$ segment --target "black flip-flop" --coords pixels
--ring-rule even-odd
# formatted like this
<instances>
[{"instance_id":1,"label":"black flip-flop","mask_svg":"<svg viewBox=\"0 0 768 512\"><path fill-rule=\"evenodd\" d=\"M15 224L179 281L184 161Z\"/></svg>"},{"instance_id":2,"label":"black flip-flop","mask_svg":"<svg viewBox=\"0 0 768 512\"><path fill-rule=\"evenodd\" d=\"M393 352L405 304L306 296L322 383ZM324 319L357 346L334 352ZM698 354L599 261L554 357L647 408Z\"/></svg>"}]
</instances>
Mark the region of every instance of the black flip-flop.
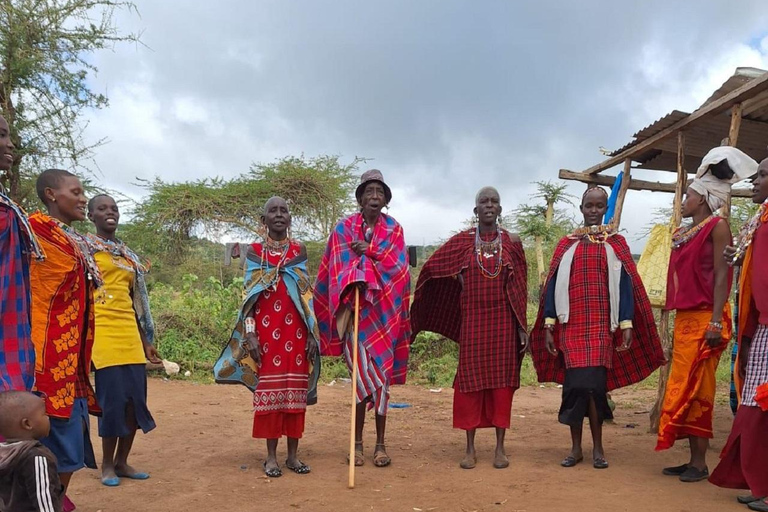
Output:
<instances>
[{"instance_id":1,"label":"black flip-flop","mask_svg":"<svg viewBox=\"0 0 768 512\"><path fill-rule=\"evenodd\" d=\"M266 460L263 464L264 471L267 477L273 478L277 478L282 476L282 472L280 468L278 467L267 470L266 465Z\"/></svg>"},{"instance_id":2,"label":"black flip-flop","mask_svg":"<svg viewBox=\"0 0 768 512\"><path fill-rule=\"evenodd\" d=\"M568 468L576 466L578 464L583 461L583 456L578 458L576 458L572 456L567 456L566 458L561 461L561 466L564 467Z\"/></svg>"},{"instance_id":3,"label":"black flip-flop","mask_svg":"<svg viewBox=\"0 0 768 512\"><path fill-rule=\"evenodd\" d=\"M758 512L768 512L768 503L763 499L759 499L759 500L752 502L747 505L749 509Z\"/></svg>"},{"instance_id":4,"label":"black flip-flop","mask_svg":"<svg viewBox=\"0 0 768 512\"><path fill-rule=\"evenodd\" d=\"M751 495L746 495L738 496L737 499L738 503L747 505L748 504L762 499L764 500L765 498L756 497L750 494Z\"/></svg>"},{"instance_id":5,"label":"black flip-flop","mask_svg":"<svg viewBox=\"0 0 768 512\"><path fill-rule=\"evenodd\" d=\"M311 472L311 468L300 460L298 461L299 465L293 467L289 465L287 459L286 462L285 467L290 470L298 474L307 474Z\"/></svg>"},{"instance_id":6,"label":"black flip-flop","mask_svg":"<svg viewBox=\"0 0 768 512\"><path fill-rule=\"evenodd\" d=\"M608 462L603 458L597 458L593 460L593 467L596 469L607 469L609 466Z\"/></svg>"}]
</instances>

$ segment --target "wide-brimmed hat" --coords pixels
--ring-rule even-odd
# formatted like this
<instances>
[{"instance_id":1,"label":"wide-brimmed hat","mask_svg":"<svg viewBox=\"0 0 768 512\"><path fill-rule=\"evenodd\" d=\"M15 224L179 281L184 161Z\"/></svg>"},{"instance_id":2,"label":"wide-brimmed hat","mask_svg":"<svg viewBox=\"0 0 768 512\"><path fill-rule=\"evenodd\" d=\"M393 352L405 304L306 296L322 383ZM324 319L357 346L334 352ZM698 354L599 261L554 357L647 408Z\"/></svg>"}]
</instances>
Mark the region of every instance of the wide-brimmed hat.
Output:
<instances>
[{"instance_id":1,"label":"wide-brimmed hat","mask_svg":"<svg viewBox=\"0 0 768 512\"><path fill-rule=\"evenodd\" d=\"M389 203L392 197L392 193L390 188L384 181L382 172L377 169L370 169L362 174L360 183L356 189L355 194L358 201L359 202L366 185L371 182L378 182L383 186L385 195L386 202Z\"/></svg>"}]
</instances>

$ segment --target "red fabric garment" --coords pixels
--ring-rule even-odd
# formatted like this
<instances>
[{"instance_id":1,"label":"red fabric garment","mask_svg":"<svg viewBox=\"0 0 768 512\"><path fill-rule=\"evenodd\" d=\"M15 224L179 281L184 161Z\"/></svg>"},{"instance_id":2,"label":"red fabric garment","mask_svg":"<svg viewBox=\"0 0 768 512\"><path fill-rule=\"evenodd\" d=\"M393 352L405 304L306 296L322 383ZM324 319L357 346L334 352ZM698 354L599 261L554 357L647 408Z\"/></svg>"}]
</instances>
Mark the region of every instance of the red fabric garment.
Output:
<instances>
[{"instance_id":1,"label":"red fabric garment","mask_svg":"<svg viewBox=\"0 0 768 512\"><path fill-rule=\"evenodd\" d=\"M768 229L764 225L755 232L753 243L753 251L752 260L755 267L752 273L752 296L760 325L761 324L768 324Z\"/></svg>"},{"instance_id":2,"label":"red fabric garment","mask_svg":"<svg viewBox=\"0 0 768 512\"><path fill-rule=\"evenodd\" d=\"M351 248L351 242L364 240L363 226L364 218L360 212L339 221L331 234L318 270L314 294L314 309L320 333L320 351L323 356L341 356L343 351L343 344L337 328L337 319L346 311L354 311L354 287L360 283L366 286L360 297L359 343L361 351L366 351L373 363L387 379L389 384L405 384L411 329L409 315L410 291L410 277L403 229L395 219L385 214L380 214L373 229L372 239L365 254L359 257Z\"/></svg>"},{"instance_id":3,"label":"red fabric garment","mask_svg":"<svg viewBox=\"0 0 768 512\"><path fill-rule=\"evenodd\" d=\"M612 351L612 359L607 376L608 391L635 383L644 379L665 362L664 356L650 303L625 239L619 234L607 237L606 242L610 244L631 280L635 307L633 322L633 342L630 349L624 352ZM556 356L551 356L545 348L544 309L544 296L542 295L536 322L531 333L531 351L539 382L551 382L564 383L565 371L565 362L561 349ZM556 248L551 262L547 283L555 275L563 256L570 246L579 240L569 237L562 238ZM609 313L609 298L607 294L589 298L588 311L594 313L598 319ZM615 348L622 343L622 331L618 329L612 334L612 344ZM562 326L558 324L554 332L555 344L561 348L560 339ZM571 303L571 322L575 312L573 303ZM586 339L582 343L588 343L592 340ZM609 329L607 321L604 329ZM596 311L605 309L605 313Z\"/></svg>"},{"instance_id":4,"label":"red fabric garment","mask_svg":"<svg viewBox=\"0 0 768 512\"><path fill-rule=\"evenodd\" d=\"M307 402L307 393L309 377L308 362L306 356L307 329L298 310L292 300L283 279L279 279L276 289L263 291L254 306L253 316L256 321L256 330L260 345L262 361L258 368L259 381L253 397L254 415L254 437L279 438L287 427L291 437L302 437L296 426L303 425ZM282 252L269 250L263 251L262 243L253 243L252 247L256 254L264 254L264 259L273 267L280 263ZM289 261L299 256L302 247L296 242L291 242L283 261ZM292 419L286 416L302 416Z\"/></svg>"},{"instance_id":5,"label":"red fabric garment","mask_svg":"<svg viewBox=\"0 0 768 512\"><path fill-rule=\"evenodd\" d=\"M459 362L454 388L463 393L496 388L519 388L519 372L522 359L519 349L517 334L518 327L526 328L527 272L525 256L521 241L502 230L502 270L498 277L491 279L483 274L478 264L475 249L475 233L473 229L455 235L432 255L423 266L417 283L411 315L413 331L412 340L420 330L436 332L458 342L460 347ZM496 268L492 258L482 263L488 270ZM463 288L460 281L454 277L462 274Z\"/></svg>"},{"instance_id":6,"label":"red fabric garment","mask_svg":"<svg viewBox=\"0 0 768 512\"><path fill-rule=\"evenodd\" d=\"M759 407L749 406L741 406L738 410L728 439L721 453L721 461L710 476L709 481L713 484L724 488L749 489L752 495L759 497L768 496L768 445L765 441L765 435L768 430L768 412L763 412Z\"/></svg>"},{"instance_id":7,"label":"red fabric garment","mask_svg":"<svg viewBox=\"0 0 768 512\"><path fill-rule=\"evenodd\" d=\"M20 219L12 208L4 204L0 195L0 284L0 349L0 392L11 390L31 390L34 384L35 352L31 337L29 259L29 243L21 226Z\"/></svg>"},{"instance_id":8,"label":"red fabric garment","mask_svg":"<svg viewBox=\"0 0 768 512\"><path fill-rule=\"evenodd\" d=\"M578 244L574 254L569 287L570 309L570 317L568 322L559 326L558 344L563 354L566 368L580 368L602 366L611 369L613 362L613 337L610 331L610 309L606 306L609 293L608 288L607 258L604 245L582 240Z\"/></svg>"},{"instance_id":9,"label":"red fabric garment","mask_svg":"<svg viewBox=\"0 0 768 512\"><path fill-rule=\"evenodd\" d=\"M489 389L466 393L455 390L453 404L453 427L458 429L471 430L478 428L510 428L511 409L515 388L509 387Z\"/></svg>"},{"instance_id":10,"label":"red fabric garment","mask_svg":"<svg viewBox=\"0 0 768 512\"><path fill-rule=\"evenodd\" d=\"M303 435L305 424L305 413L295 413L291 414L280 412L255 415L253 424L252 437L260 439L278 439L284 436L286 437L300 439Z\"/></svg>"},{"instance_id":11,"label":"red fabric garment","mask_svg":"<svg viewBox=\"0 0 768 512\"><path fill-rule=\"evenodd\" d=\"M678 247L672 249L668 268L666 309L671 310L678 309L683 310L712 309L714 302L714 246L711 234L715 227L723 218L714 215L708 222L692 239ZM733 270L729 266L728 283L728 293L730 294L733 274Z\"/></svg>"}]
</instances>

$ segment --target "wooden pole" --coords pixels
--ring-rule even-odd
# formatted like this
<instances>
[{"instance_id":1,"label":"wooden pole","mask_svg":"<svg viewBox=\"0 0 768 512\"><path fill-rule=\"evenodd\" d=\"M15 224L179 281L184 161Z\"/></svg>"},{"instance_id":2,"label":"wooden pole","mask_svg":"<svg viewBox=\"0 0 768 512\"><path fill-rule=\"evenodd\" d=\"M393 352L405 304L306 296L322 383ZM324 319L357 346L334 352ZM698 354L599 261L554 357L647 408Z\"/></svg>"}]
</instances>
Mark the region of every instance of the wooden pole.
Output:
<instances>
[{"instance_id":1,"label":"wooden pole","mask_svg":"<svg viewBox=\"0 0 768 512\"><path fill-rule=\"evenodd\" d=\"M669 331L669 310L661 310L659 332L665 357L670 362L660 369L656 401L650 413L650 430L653 434L658 432L660 416L666 390L666 386L670 370L674 341ZM673 205L673 216L672 220L675 227L679 225L682 219L682 200L687 182L687 174L684 167L684 160L685 154L684 147L685 137L682 130L678 133L677 164L677 180L675 188L675 195Z\"/></svg>"},{"instance_id":2,"label":"wooden pole","mask_svg":"<svg viewBox=\"0 0 768 512\"><path fill-rule=\"evenodd\" d=\"M738 138L742 119L743 107L743 103L738 103L732 107L731 114L731 122L729 132L729 146L737 147Z\"/></svg>"},{"instance_id":3,"label":"wooden pole","mask_svg":"<svg viewBox=\"0 0 768 512\"><path fill-rule=\"evenodd\" d=\"M733 106L731 110L731 120L728 139L729 146L737 147L738 138L743 114L743 103L738 103ZM726 218L730 218L731 214L731 196L729 195L726 201L726 203L721 210L721 214Z\"/></svg>"},{"instance_id":4,"label":"wooden pole","mask_svg":"<svg viewBox=\"0 0 768 512\"><path fill-rule=\"evenodd\" d=\"M565 169L560 169L559 174L559 178L563 180L579 181L591 185L596 185L612 187L615 182L616 178L612 176L596 175L589 175ZM628 188L631 190L637 190L655 192L672 193L676 192L677 183L673 182L668 183L639 180L634 178L629 180ZM739 197L750 198L752 194L751 190L742 188L732 190L732 197ZM684 185L683 190L686 190Z\"/></svg>"},{"instance_id":5,"label":"wooden pole","mask_svg":"<svg viewBox=\"0 0 768 512\"><path fill-rule=\"evenodd\" d=\"M355 485L355 442L357 398L358 349L359 327L359 288L356 286L355 293L354 330L352 344L352 370L351 374L352 392L352 399L350 429L349 475L348 488L353 489Z\"/></svg>"},{"instance_id":6,"label":"wooden pole","mask_svg":"<svg viewBox=\"0 0 768 512\"><path fill-rule=\"evenodd\" d=\"M612 223L615 229L619 228L625 198L631 182L631 159L627 158L624 163L624 166L622 174L622 179L616 204Z\"/></svg>"}]
</instances>

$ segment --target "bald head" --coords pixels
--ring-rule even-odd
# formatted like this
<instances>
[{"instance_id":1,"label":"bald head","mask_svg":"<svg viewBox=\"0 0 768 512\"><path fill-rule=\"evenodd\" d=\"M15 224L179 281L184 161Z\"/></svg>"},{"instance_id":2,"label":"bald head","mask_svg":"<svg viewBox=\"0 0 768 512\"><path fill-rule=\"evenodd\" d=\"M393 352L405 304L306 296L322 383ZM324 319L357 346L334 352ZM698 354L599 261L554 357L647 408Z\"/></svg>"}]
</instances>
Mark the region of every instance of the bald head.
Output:
<instances>
[{"instance_id":1,"label":"bald head","mask_svg":"<svg viewBox=\"0 0 768 512\"><path fill-rule=\"evenodd\" d=\"M495 187L489 186L482 187L477 193L475 200L477 206L482 196L495 196L500 202L500 195L498 191Z\"/></svg>"},{"instance_id":2,"label":"bald head","mask_svg":"<svg viewBox=\"0 0 768 512\"><path fill-rule=\"evenodd\" d=\"M283 198L279 196L271 196L266 202L263 210L265 214L271 209L269 208L284 206L287 208L287 201Z\"/></svg>"},{"instance_id":3,"label":"bald head","mask_svg":"<svg viewBox=\"0 0 768 512\"><path fill-rule=\"evenodd\" d=\"M8 391L0 393L0 430L0 435L8 439L37 439L48 434L49 425L43 400L34 394L26 391Z\"/></svg>"}]
</instances>

